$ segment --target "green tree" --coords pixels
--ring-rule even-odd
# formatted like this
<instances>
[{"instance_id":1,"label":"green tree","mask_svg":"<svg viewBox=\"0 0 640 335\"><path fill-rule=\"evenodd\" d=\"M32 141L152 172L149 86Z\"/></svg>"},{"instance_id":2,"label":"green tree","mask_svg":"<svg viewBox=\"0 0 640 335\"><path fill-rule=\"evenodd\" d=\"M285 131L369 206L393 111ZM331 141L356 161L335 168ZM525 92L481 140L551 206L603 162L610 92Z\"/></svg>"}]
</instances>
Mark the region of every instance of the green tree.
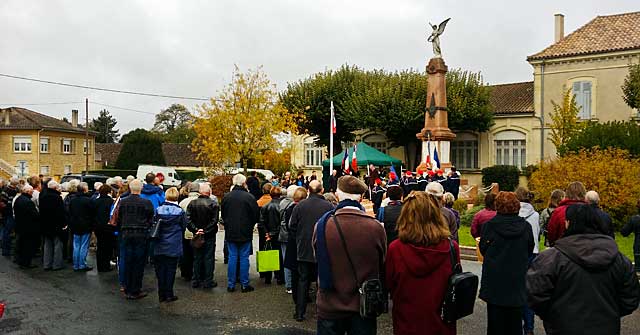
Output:
<instances>
[{"instance_id":1,"label":"green tree","mask_svg":"<svg viewBox=\"0 0 640 335\"><path fill-rule=\"evenodd\" d=\"M640 63L638 64L629 64L629 71L622 86L623 94L623 99L631 108L636 109L640 112Z\"/></svg>"},{"instance_id":2,"label":"green tree","mask_svg":"<svg viewBox=\"0 0 640 335\"><path fill-rule=\"evenodd\" d=\"M137 169L139 164L165 165L165 159L162 150L162 139L156 134L147 130L138 128L122 136L121 143L123 143L122 149L114 166L118 169Z\"/></svg>"},{"instance_id":3,"label":"green tree","mask_svg":"<svg viewBox=\"0 0 640 335\"><path fill-rule=\"evenodd\" d=\"M276 138L277 134L292 130L286 125L291 124L291 114L281 104L278 100L278 95L275 88L261 68L243 73L236 67L232 81L216 98L212 98L210 102L198 106L198 116L194 124L196 138L193 143L193 149L201 160L207 162L213 167L220 167L240 160L242 167L247 167L247 162L255 159L257 154L266 150L275 149L281 147Z\"/></svg>"},{"instance_id":4,"label":"green tree","mask_svg":"<svg viewBox=\"0 0 640 335\"><path fill-rule=\"evenodd\" d=\"M192 125L194 118L193 116L184 105L178 104L172 104L172 105L155 116L155 122L152 130L161 135L163 142L176 143L191 143L195 137L195 133L193 130Z\"/></svg>"},{"instance_id":5,"label":"green tree","mask_svg":"<svg viewBox=\"0 0 640 335\"><path fill-rule=\"evenodd\" d=\"M551 117L551 121L548 125L551 129L549 138L559 152L562 152L564 146L572 136L576 135L583 127L579 119L578 114L580 110L576 103L575 96L569 88L563 95L563 99L561 105L552 100L553 110Z\"/></svg>"},{"instance_id":6,"label":"green tree","mask_svg":"<svg viewBox=\"0 0 640 335\"><path fill-rule=\"evenodd\" d=\"M604 124L593 122L588 123L584 129L574 135L566 142L561 151L562 155L574 153L578 153L583 149L588 149L598 148L602 149L613 148L618 148L627 151L632 158L640 158L640 126L634 122L624 121L626 122L617 121L604 123Z\"/></svg>"},{"instance_id":7,"label":"green tree","mask_svg":"<svg viewBox=\"0 0 640 335\"><path fill-rule=\"evenodd\" d=\"M96 143L116 143L120 137L119 130L115 129L117 122L115 118L110 114L108 110L104 109L100 111L98 118L92 120L89 125L89 129L97 133L96 138Z\"/></svg>"}]
</instances>

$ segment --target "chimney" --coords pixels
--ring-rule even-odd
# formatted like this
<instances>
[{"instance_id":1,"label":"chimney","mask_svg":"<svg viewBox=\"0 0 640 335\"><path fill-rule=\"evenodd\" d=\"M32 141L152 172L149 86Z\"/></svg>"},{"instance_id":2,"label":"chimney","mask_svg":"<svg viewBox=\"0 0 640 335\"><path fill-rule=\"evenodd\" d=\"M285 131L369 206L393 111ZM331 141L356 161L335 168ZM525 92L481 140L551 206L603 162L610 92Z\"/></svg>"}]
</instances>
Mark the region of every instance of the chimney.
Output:
<instances>
[{"instance_id":1,"label":"chimney","mask_svg":"<svg viewBox=\"0 0 640 335\"><path fill-rule=\"evenodd\" d=\"M5 126L9 126L10 124L10 109L6 109L4 112L4 124Z\"/></svg>"},{"instance_id":2,"label":"chimney","mask_svg":"<svg viewBox=\"0 0 640 335\"><path fill-rule=\"evenodd\" d=\"M72 110L72 125L74 128L78 127L78 110Z\"/></svg>"},{"instance_id":3,"label":"chimney","mask_svg":"<svg viewBox=\"0 0 640 335\"><path fill-rule=\"evenodd\" d=\"M559 42L563 37L564 39L564 15L560 13L558 13L554 15L555 21L555 39L554 43L555 43Z\"/></svg>"}]
</instances>

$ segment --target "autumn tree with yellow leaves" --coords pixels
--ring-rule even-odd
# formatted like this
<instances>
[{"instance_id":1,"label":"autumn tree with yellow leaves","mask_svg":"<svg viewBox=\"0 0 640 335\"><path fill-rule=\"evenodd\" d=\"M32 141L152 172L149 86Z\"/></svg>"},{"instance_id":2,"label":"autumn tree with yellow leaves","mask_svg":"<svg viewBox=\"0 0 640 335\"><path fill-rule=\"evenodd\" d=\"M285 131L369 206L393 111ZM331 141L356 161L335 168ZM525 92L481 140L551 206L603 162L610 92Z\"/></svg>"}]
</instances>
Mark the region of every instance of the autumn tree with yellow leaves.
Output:
<instances>
[{"instance_id":1,"label":"autumn tree with yellow leaves","mask_svg":"<svg viewBox=\"0 0 640 335\"><path fill-rule=\"evenodd\" d=\"M232 81L218 96L213 98L207 103L197 106L197 117L194 123L194 128L196 136L192 146L199 159L212 167L220 167L240 161L242 166L247 168L247 161L254 159L260 152L277 149L280 145L274 135L286 132L296 133L291 121L293 116L280 104L275 86L270 81L260 67L243 73L236 66Z\"/></svg>"}]
</instances>

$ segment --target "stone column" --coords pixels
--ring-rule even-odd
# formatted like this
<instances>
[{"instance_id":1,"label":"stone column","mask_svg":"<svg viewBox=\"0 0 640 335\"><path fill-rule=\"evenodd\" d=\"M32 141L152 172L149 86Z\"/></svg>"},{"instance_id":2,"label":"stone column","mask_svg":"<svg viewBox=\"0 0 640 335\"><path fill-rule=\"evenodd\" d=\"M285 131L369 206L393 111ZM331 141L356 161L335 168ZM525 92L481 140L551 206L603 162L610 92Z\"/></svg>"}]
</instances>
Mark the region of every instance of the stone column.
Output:
<instances>
[{"instance_id":1,"label":"stone column","mask_svg":"<svg viewBox=\"0 0 640 335\"><path fill-rule=\"evenodd\" d=\"M450 141L455 139L456 135L448 128L448 119L446 93L446 73L448 69L443 59L438 57L430 59L427 68L427 95L425 119L425 125L421 132L415 136L424 142L431 141L431 146L437 148L441 167L446 168L451 167L450 158ZM426 143L423 143L422 158L422 162L426 160L427 152Z\"/></svg>"}]
</instances>

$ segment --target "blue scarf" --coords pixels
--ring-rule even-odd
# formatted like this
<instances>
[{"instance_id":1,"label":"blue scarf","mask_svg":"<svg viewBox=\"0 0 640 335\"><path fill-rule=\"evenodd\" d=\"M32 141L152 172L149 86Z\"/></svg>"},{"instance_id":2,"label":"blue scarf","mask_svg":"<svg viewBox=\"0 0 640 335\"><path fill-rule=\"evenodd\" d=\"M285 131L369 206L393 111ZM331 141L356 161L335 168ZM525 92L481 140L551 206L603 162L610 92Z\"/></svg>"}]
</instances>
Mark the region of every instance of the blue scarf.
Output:
<instances>
[{"instance_id":1,"label":"blue scarf","mask_svg":"<svg viewBox=\"0 0 640 335\"><path fill-rule=\"evenodd\" d=\"M316 232L317 246L316 255L318 267L319 284L320 290L331 290L334 288L333 283L333 278L329 254L326 241L326 225L330 217L332 217L339 209L350 206L358 208L364 212L366 210L360 204L359 202L351 200L344 200L338 203L335 209L326 213L317 221Z\"/></svg>"}]
</instances>

